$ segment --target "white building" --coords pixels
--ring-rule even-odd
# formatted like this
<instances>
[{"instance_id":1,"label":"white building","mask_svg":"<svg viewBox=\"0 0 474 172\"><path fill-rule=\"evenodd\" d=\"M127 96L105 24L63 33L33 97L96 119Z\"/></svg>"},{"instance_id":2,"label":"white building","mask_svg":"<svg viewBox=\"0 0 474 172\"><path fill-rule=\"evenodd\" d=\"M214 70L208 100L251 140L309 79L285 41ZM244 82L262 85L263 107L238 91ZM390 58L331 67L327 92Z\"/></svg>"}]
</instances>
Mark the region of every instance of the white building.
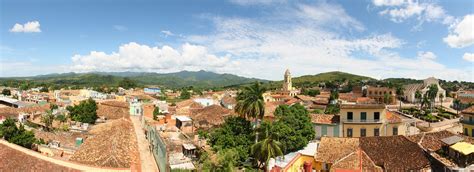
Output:
<instances>
[{"instance_id":1,"label":"white building","mask_svg":"<svg viewBox=\"0 0 474 172\"><path fill-rule=\"evenodd\" d=\"M439 80L433 77L428 77L430 78L425 79L422 84L411 84L404 86L404 94L405 100L406 100L413 103L418 101L419 102L421 100L416 100L415 95L415 94L418 89L421 93L423 97L425 94L429 89L430 85L435 85L438 87L438 91L437 95L435 99L435 102L440 102L440 96L441 94L443 98L446 98L446 92L439 84Z\"/></svg>"}]
</instances>

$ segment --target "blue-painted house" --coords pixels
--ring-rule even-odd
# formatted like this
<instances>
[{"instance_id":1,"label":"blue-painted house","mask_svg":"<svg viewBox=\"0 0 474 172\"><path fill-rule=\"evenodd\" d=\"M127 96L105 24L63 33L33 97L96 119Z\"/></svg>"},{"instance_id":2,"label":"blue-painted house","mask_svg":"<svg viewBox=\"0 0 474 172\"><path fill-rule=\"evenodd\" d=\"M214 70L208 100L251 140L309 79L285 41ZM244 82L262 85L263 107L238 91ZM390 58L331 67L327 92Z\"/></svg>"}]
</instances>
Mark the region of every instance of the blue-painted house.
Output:
<instances>
[{"instance_id":1,"label":"blue-painted house","mask_svg":"<svg viewBox=\"0 0 474 172\"><path fill-rule=\"evenodd\" d=\"M336 137L340 137L341 126L339 121L339 117L338 115L324 114L310 114L313 125L315 132L316 139L320 139L323 136Z\"/></svg>"},{"instance_id":2,"label":"blue-painted house","mask_svg":"<svg viewBox=\"0 0 474 172\"><path fill-rule=\"evenodd\" d=\"M152 87L150 88L144 88L144 93L147 94L157 94L161 93L161 89L160 88Z\"/></svg>"}]
</instances>

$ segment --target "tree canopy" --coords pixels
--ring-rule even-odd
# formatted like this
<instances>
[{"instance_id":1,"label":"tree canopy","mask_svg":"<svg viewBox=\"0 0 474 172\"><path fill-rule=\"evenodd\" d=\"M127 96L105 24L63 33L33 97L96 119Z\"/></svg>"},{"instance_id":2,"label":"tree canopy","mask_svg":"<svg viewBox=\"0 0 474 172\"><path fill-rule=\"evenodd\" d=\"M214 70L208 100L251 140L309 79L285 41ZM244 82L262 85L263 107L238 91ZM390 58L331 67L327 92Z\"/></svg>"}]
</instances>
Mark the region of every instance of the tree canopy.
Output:
<instances>
[{"instance_id":1,"label":"tree canopy","mask_svg":"<svg viewBox=\"0 0 474 172\"><path fill-rule=\"evenodd\" d=\"M6 96L10 96L11 94L11 90L4 88L6 89L3 89L1 94L2 94Z\"/></svg>"},{"instance_id":2,"label":"tree canopy","mask_svg":"<svg viewBox=\"0 0 474 172\"><path fill-rule=\"evenodd\" d=\"M137 83L129 78L125 77L127 78L125 78L121 81L119 82L118 86L123 88L126 89L135 88L137 85Z\"/></svg>"},{"instance_id":3,"label":"tree canopy","mask_svg":"<svg viewBox=\"0 0 474 172\"><path fill-rule=\"evenodd\" d=\"M67 109L70 113L70 116L72 120L81 122L85 123L89 123L94 124L97 118L98 118L97 113L97 107L96 103L93 99L89 98L88 100L82 101L79 105L73 106L68 106Z\"/></svg>"},{"instance_id":4,"label":"tree canopy","mask_svg":"<svg viewBox=\"0 0 474 172\"><path fill-rule=\"evenodd\" d=\"M229 117L225 119L225 123L220 127L215 129L210 133L209 138L209 142L213 149L218 152L228 149L235 149L238 153L238 159L240 164L246 161L248 157L250 152L250 148L252 144L252 140L254 139L252 127L251 122L241 117Z\"/></svg>"},{"instance_id":5,"label":"tree canopy","mask_svg":"<svg viewBox=\"0 0 474 172\"><path fill-rule=\"evenodd\" d=\"M9 118L8 118L1 124L0 125L0 137L2 137L9 142L12 143L31 149L33 144L38 140L34 137L34 133L31 131L27 131L25 130L23 125L20 124L20 127L17 127L13 119Z\"/></svg>"},{"instance_id":6,"label":"tree canopy","mask_svg":"<svg viewBox=\"0 0 474 172\"><path fill-rule=\"evenodd\" d=\"M279 106L275 111L275 115L276 119L273 123L267 122L262 123L262 130L267 130L274 135L277 141L281 142L282 146L282 150L284 154L302 149L307 145L309 141L313 140L315 136L315 132L312 126L311 119L307 110L301 105L297 104L291 106L283 105Z\"/></svg>"}]
</instances>

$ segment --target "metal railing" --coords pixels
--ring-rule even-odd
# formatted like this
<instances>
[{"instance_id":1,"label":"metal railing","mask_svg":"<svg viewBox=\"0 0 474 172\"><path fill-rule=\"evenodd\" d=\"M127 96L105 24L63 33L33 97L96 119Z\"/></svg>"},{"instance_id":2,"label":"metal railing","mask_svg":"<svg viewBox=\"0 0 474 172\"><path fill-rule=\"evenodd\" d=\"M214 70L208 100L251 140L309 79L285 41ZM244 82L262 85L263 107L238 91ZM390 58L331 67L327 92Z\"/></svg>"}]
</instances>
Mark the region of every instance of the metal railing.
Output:
<instances>
[{"instance_id":1,"label":"metal railing","mask_svg":"<svg viewBox=\"0 0 474 172\"><path fill-rule=\"evenodd\" d=\"M345 119L347 120L342 120L343 122L348 123L382 123L383 121L379 119L378 120L376 119L365 119L367 120L361 119Z\"/></svg>"}]
</instances>

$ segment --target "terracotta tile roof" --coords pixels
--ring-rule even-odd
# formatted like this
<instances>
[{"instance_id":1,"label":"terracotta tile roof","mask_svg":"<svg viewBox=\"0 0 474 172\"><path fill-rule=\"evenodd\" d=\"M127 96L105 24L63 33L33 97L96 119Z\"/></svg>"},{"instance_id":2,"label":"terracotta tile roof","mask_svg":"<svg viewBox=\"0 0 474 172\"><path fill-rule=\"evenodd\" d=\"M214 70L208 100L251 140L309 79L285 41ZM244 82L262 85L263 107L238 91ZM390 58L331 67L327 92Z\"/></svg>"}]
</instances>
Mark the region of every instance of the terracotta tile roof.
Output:
<instances>
[{"instance_id":1,"label":"terracotta tile roof","mask_svg":"<svg viewBox=\"0 0 474 172\"><path fill-rule=\"evenodd\" d=\"M338 115L328 114L310 114L311 119L312 123L327 124L331 124L338 123L340 118L339 117Z\"/></svg>"},{"instance_id":2,"label":"terracotta tile roof","mask_svg":"<svg viewBox=\"0 0 474 172\"><path fill-rule=\"evenodd\" d=\"M313 102L320 105L327 105L329 102L329 98L321 98L317 97Z\"/></svg>"},{"instance_id":3,"label":"terracotta tile roof","mask_svg":"<svg viewBox=\"0 0 474 172\"><path fill-rule=\"evenodd\" d=\"M441 131L428 133L424 133L416 134L417 135L406 136L410 141L421 144L422 147L427 150L433 152L441 149L443 144L444 144L442 140L443 139L453 136L458 136L463 138L465 142L467 142L473 144L474 142L474 138L462 135L458 135L445 130Z\"/></svg>"},{"instance_id":4,"label":"terracotta tile roof","mask_svg":"<svg viewBox=\"0 0 474 172\"><path fill-rule=\"evenodd\" d=\"M286 106L287 105L289 105L289 106L300 102L300 100L295 98L291 98L285 101Z\"/></svg>"},{"instance_id":5,"label":"terracotta tile roof","mask_svg":"<svg viewBox=\"0 0 474 172\"><path fill-rule=\"evenodd\" d=\"M312 101L316 99L317 98L305 95L297 95L296 97L301 100L304 101Z\"/></svg>"},{"instance_id":6,"label":"terracotta tile roof","mask_svg":"<svg viewBox=\"0 0 474 172\"><path fill-rule=\"evenodd\" d=\"M125 168L129 168L131 164L138 161L138 147L133 127L130 120L122 118L122 119L113 120L106 123L93 126L89 132L93 135L87 139L73 155L70 160L89 165L104 167Z\"/></svg>"},{"instance_id":7,"label":"terracotta tile roof","mask_svg":"<svg viewBox=\"0 0 474 172\"><path fill-rule=\"evenodd\" d=\"M398 123L402 122L402 120L400 116L396 113L388 111L386 111L386 118L389 123Z\"/></svg>"},{"instance_id":8,"label":"terracotta tile roof","mask_svg":"<svg viewBox=\"0 0 474 172\"><path fill-rule=\"evenodd\" d=\"M474 105L473 105L468 108L463 110L462 113L467 114L474 114Z\"/></svg>"},{"instance_id":9,"label":"terracotta tile roof","mask_svg":"<svg viewBox=\"0 0 474 172\"><path fill-rule=\"evenodd\" d=\"M129 110L128 105L126 108L119 106L111 106L107 104L98 104L97 115L106 117L108 119L118 119L124 117L128 117L129 115Z\"/></svg>"},{"instance_id":10,"label":"terracotta tile roof","mask_svg":"<svg viewBox=\"0 0 474 172\"><path fill-rule=\"evenodd\" d=\"M45 142L52 141L59 141L61 146L65 146L71 148L75 147L76 138L83 138L85 141L88 136L89 138L89 134L87 134L76 132L47 132L40 130L35 130L34 133L36 138L42 138Z\"/></svg>"},{"instance_id":11,"label":"terracotta tile roof","mask_svg":"<svg viewBox=\"0 0 474 172\"><path fill-rule=\"evenodd\" d=\"M375 164L365 152L359 149L357 151L353 152L352 153L333 164L330 171L358 171L360 170L365 171L369 171L373 172L377 171L382 172L383 170Z\"/></svg>"},{"instance_id":12,"label":"terracotta tile roof","mask_svg":"<svg viewBox=\"0 0 474 172\"><path fill-rule=\"evenodd\" d=\"M315 156L315 160L319 162L332 163L334 163L339 160L350 154L358 149L359 143L359 139L357 138L346 138L326 137L322 137L320 143L317 154Z\"/></svg>"},{"instance_id":13,"label":"terracotta tile roof","mask_svg":"<svg viewBox=\"0 0 474 172\"><path fill-rule=\"evenodd\" d=\"M412 142L403 136L386 136L384 137L364 137L360 138L360 146L375 163L378 166L382 167L387 170L392 171L399 171L420 170L429 167L430 163L424 152L416 143Z\"/></svg>"},{"instance_id":14,"label":"terracotta tile roof","mask_svg":"<svg viewBox=\"0 0 474 172\"><path fill-rule=\"evenodd\" d=\"M367 97L359 97L356 99L356 103L365 104L372 103L372 104L376 102L374 99Z\"/></svg>"},{"instance_id":15,"label":"terracotta tile roof","mask_svg":"<svg viewBox=\"0 0 474 172\"><path fill-rule=\"evenodd\" d=\"M237 102L235 98L234 97L226 96L224 97L223 97L221 101L222 101L223 104L227 104L228 105L232 104L236 104Z\"/></svg>"},{"instance_id":16,"label":"terracotta tile roof","mask_svg":"<svg viewBox=\"0 0 474 172\"><path fill-rule=\"evenodd\" d=\"M129 103L121 101L103 101L101 102L100 103L100 104L105 105L118 107L125 108L129 108Z\"/></svg>"},{"instance_id":17,"label":"terracotta tile roof","mask_svg":"<svg viewBox=\"0 0 474 172\"><path fill-rule=\"evenodd\" d=\"M24 107L20 108L6 107L0 108L0 116L11 117L15 117L19 114L23 112L24 113L28 113L28 114L40 112L41 113L45 112L50 109L49 104L44 104L46 105L40 106Z\"/></svg>"},{"instance_id":18,"label":"terracotta tile roof","mask_svg":"<svg viewBox=\"0 0 474 172\"><path fill-rule=\"evenodd\" d=\"M80 170L75 170L67 167L58 165L54 163L37 158L29 155L18 150L14 149L0 143L0 157L0 171L62 171L67 172L78 171Z\"/></svg>"},{"instance_id":19,"label":"terracotta tile roof","mask_svg":"<svg viewBox=\"0 0 474 172\"><path fill-rule=\"evenodd\" d=\"M215 125L219 125L223 123L224 122L224 118L228 116L233 114L233 111L230 110L218 105L212 105L196 111L191 117L193 120L195 124L199 124L208 125L206 124Z\"/></svg>"},{"instance_id":20,"label":"terracotta tile roof","mask_svg":"<svg viewBox=\"0 0 474 172\"><path fill-rule=\"evenodd\" d=\"M275 102L269 102L265 103L265 115L263 116L268 117L274 117L274 113L277 107L281 105L284 105L285 103L281 101L277 101Z\"/></svg>"}]
</instances>

